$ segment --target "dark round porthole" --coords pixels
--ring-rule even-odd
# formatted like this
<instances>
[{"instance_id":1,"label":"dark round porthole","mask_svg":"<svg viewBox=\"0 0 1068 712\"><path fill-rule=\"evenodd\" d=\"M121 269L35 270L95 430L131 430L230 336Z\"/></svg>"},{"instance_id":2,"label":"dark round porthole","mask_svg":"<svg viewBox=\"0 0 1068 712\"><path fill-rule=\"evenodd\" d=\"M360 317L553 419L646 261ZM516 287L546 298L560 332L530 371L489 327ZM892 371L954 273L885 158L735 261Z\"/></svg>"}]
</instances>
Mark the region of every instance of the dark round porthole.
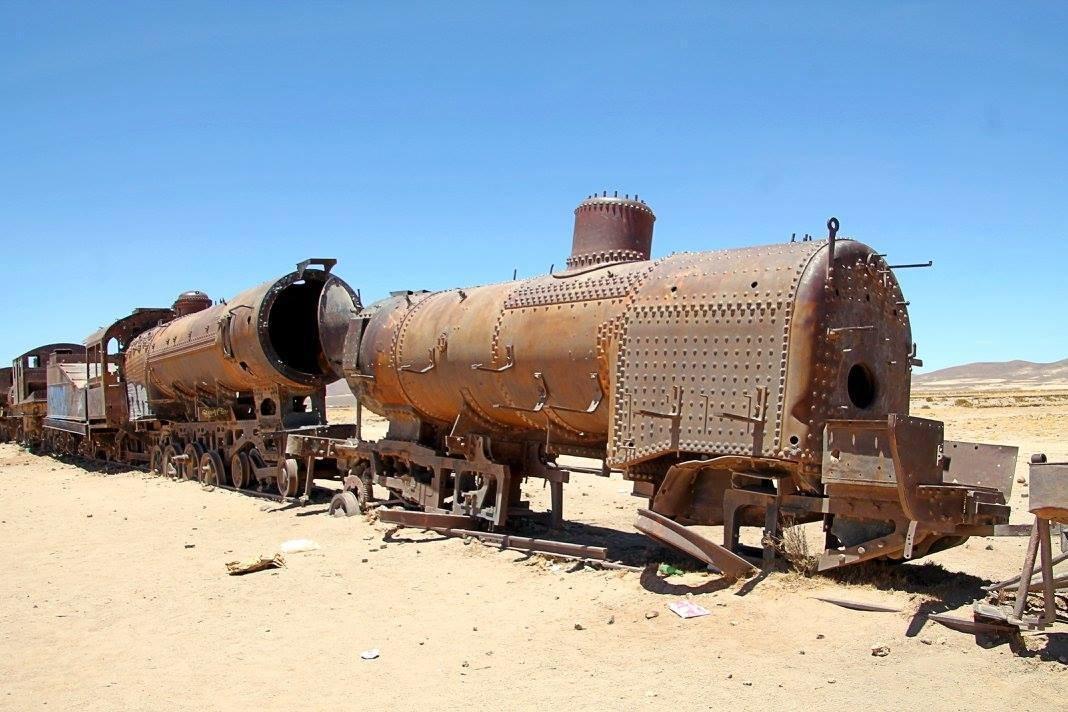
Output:
<instances>
[{"instance_id":1,"label":"dark round porthole","mask_svg":"<svg viewBox=\"0 0 1068 712\"><path fill-rule=\"evenodd\" d=\"M260 405L260 413L264 416L272 416L276 414L277 408L275 403L272 399L268 398L262 401Z\"/></svg>"},{"instance_id":2,"label":"dark round porthole","mask_svg":"<svg viewBox=\"0 0 1068 712\"><path fill-rule=\"evenodd\" d=\"M849 370L847 381L847 387L850 400L855 407L861 409L866 409L870 407L877 397L877 386L875 377L870 368L863 364L856 364Z\"/></svg>"}]
</instances>

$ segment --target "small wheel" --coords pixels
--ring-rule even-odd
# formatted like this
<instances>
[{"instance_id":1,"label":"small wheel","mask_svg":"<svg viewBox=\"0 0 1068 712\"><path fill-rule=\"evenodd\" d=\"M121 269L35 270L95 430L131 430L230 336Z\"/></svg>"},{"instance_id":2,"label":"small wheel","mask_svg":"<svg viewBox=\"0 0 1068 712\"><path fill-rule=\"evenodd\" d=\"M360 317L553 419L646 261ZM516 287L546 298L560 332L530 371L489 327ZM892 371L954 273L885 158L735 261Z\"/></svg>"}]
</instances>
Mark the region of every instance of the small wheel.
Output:
<instances>
[{"instance_id":1,"label":"small wheel","mask_svg":"<svg viewBox=\"0 0 1068 712\"><path fill-rule=\"evenodd\" d=\"M182 452L186 456L181 465L181 471L183 479L190 480L199 480L200 471L199 468L200 459L203 454L203 450L199 444L195 443L189 443Z\"/></svg>"},{"instance_id":2,"label":"small wheel","mask_svg":"<svg viewBox=\"0 0 1068 712\"><path fill-rule=\"evenodd\" d=\"M178 455L175 445L167 445L163 450L162 471L163 475L172 478L177 478L180 474L180 465L173 459Z\"/></svg>"},{"instance_id":3,"label":"small wheel","mask_svg":"<svg viewBox=\"0 0 1068 712\"><path fill-rule=\"evenodd\" d=\"M374 500L373 495L373 483L369 464L365 463L357 465L349 470L349 474L344 479L344 489L353 492L359 503L362 511L366 512L370 509Z\"/></svg>"},{"instance_id":4,"label":"small wheel","mask_svg":"<svg viewBox=\"0 0 1068 712\"><path fill-rule=\"evenodd\" d=\"M361 508L356 496L353 492L346 490L334 495L329 506L329 515L337 517L349 517L357 515L361 512Z\"/></svg>"},{"instance_id":5,"label":"small wheel","mask_svg":"<svg viewBox=\"0 0 1068 712\"><path fill-rule=\"evenodd\" d=\"M163 451L161 447L155 444L150 450L150 455L149 459L150 463L150 472L155 475L162 475L164 471L163 468Z\"/></svg>"},{"instance_id":6,"label":"small wheel","mask_svg":"<svg viewBox=\"0 0 1068 712\"><path fill-rule=\"evenodd\" d=\"M238 452L233 455L230 460L230 471L232 484L236 489L241 489L249 485L251 479L250 463L248 455L244 452Z\"/></svg>"},{"instance_id":7,"label":"small wheel","mask_svg":"<svg viewBox=\"0 0 1068 712\"><path fill-rule=\"evenodd\" d=\"M206 486L212 487L226 484L226 474L222 459L218 452L214 450L209 450L202 454L199 463L199 479Z\"/></svg>"},{"instance_id":8,"label":"small wheel","mask_svg":"<svg viewBox=\"0 0 1068 712\"><path fill-rule=\"evenodd\" d=\"M279 462L276 472L276 486L280 495L284 498L293 497L299 492L299 470L297 460L284 458Z\"/></svg>"}]
</instances>

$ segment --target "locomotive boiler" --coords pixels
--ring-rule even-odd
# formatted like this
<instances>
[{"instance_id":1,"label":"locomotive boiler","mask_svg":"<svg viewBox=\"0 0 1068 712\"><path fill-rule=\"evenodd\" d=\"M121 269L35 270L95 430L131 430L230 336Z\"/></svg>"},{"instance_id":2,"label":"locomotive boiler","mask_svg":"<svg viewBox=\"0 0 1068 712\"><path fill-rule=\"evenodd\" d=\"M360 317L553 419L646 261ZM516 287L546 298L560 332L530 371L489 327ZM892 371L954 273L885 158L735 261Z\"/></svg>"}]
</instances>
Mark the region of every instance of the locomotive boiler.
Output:
<instances>
[{"instance_id":1,"label":"locomotive boiler","mask_svg":"<svg viewBox=\"0 0 1068 712\"><path fill-rule=\"evenodd\" d=\"M296 494L301 484L293 464L278 457L286 431L325 423L325 385L341 376L341 360L331 361L327 354L339 353L345 326L356 311L358 297L344 281L329 272L337 261L320 259L301 262L295 271L237 295L230 301L213 305L207 296L197 292L184 293L175 304L176 318L137 337L126 350L124 366L131 420L163 422L160 440L151 453L152 469L219 484L231 482L238 488L260 481L274 481L283 497Z\"/></svg>"},{"instance_id":2,"label":"locomotive boiler","mask_svg":"<svg viewBox=\"0 0 1068 712\"><path fill-rule=\"evenodd\" d=\"M274 482L282 496L294 496L302 483L292 462L280 457L287 432L325 424L325 385L341 377L340 355L348 323L357 310L358 299L349 286L330 272L336 260L318 259L299 263L296 270L215 305L203 292L184 292L170 309L139 309L92 334L78 354L68 350L53 355L48 372L48 416L43 423L55 435L47 444L55 451L147 464L154 472L240 488ZM332 362L327 353L340 354Z\"/></svg>"},{"instance_id":3,"label":"locomotive boiler","mask_svg":"<svg viewBox=\"0 0 1068 712\"><path fill-rule=\"evenodd\" d=\"M385 486L412 511L379 511L384 520L452 527L483 522L498 527L523 509L518 482L525 476L549 480L557 517L571 469L557 463L560 454L598 458L604 474L619 470L650 507L640 512L637 528L725 570L745 565L737 535L742 524L764 525L766 541L776 538L784 514L799 522L823 519L828 538L823 569L873 558L907 558L960 542L968 535L1007 521L1015 449L942 441L942 423L909 417L910 372L917 362L906 303L894 273L882 255L860 242L837 237L838 221L831 219L827 239L710 252L684 253L651 260L654 212L636 197L592 196L578 205L567 269L531 279L430 293L406 292L377 303L352 320L342 359L347 380L359 403L390 421L386 441L292 437L286 450L297 459L333 459L350 475L331 509L351 513L367 503L374 482ZM724 525L723 547L695 533L690 525Z\"/></svg>"}]
</instances>

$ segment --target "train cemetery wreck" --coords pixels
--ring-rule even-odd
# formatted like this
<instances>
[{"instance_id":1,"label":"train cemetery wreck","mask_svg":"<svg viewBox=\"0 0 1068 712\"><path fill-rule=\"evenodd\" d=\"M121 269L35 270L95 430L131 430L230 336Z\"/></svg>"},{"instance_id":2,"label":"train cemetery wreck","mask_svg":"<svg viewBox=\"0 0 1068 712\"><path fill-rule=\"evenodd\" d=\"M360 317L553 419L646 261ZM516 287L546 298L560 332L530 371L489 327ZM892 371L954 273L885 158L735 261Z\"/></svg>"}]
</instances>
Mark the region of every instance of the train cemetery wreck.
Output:
<instances>
[{"instance_id":1,"label":"train cemetery wreck","mask_svg":"<svg viewBox=\"0 0 1068 712\"><path fill-rule=\"evenodd\" d=\"M654 212L639 198L602 193L579 203L566 269L526 279L433 292L403 290L368 305L335 271L334 259L310 259L281 277L217 303L200 292L184 292L171 307L137 309L77 343L56 343L28 351L0 373L0 440L13 440L40 453L143 467L158 475L305 504L328 501L330 515L373 514L380 523L478 540L496 547L592 562L599 566L640 569L642 562L614 561L605 547L556 537L566 522L565 486L579 478L620 477L630 490L634 530L728 580L747 579L775 571L786 527L816 525L823 536L814 567L827 573L871 562L903 563L963 545L970 537L1031 536L1019 576L989 587L995 602L977 601L972 618L931 617L961 630L982 633L1043 629L1063 622L1065 577L1053 568L1065 559L1062 525L1068 524L1068 465L1032 458L1029 509L1036 517L1032 528L1009 523L1018 448L945 439L943 423L910 414L910 382L918 356L896 270L903 269L860 241L840 237L838 220L828 220L826 238L652 258ZM329 422L325 386L343 378L358 404L354 424ZM548 516L532 508L522 489L529 480L543 480L550 492ZM382 437L366 436L367 413L385 421ZM1037 611L1027 608L1031 591L1042 595Z\"/></svg>"}]
</instances>

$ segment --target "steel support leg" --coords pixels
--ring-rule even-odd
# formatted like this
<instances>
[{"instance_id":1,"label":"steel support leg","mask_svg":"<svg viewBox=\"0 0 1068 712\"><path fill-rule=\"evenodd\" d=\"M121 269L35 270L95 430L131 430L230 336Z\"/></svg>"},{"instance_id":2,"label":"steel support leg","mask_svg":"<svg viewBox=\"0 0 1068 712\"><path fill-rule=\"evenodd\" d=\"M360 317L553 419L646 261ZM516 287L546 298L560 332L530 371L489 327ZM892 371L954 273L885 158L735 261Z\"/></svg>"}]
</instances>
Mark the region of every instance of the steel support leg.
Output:
<instances>
[{"instance_id":1,"label":"steel support leg","mask_svg":"<svg viewBox=\"0 0 1068 712\"><path fill-rule=\"evenodd\" d=\"M1056 620L1056 609L1055 588L1052 559L1052 545L1049 520L1042 518L1036 518L1036 528L1039 532L1040 539L1041 569L1043 580L1044 613L1041 625L1046 626L1053 624Z\"/></svg>"},{"instance_id":2,"label":"steel support leg","mask_svg":"<svg viewBox=\"0 0 1068 712\"><path fill-rule=\"evenodd\" d=\"M551 511L550 526L552 530L560 530L563 526L563 481L549 481L550 494L551 498Z\"/></svg>"},{"instance_id":3,"label":"steel support leg","mask_svg":"<svg viewBox=\"0 0 1068 712\"><path fill-rule=\"evenodd\" d=\"M1033 574L1041 538L1040 519L1036 517L1031 533L1023 567L1014 610L1014 619L1018 621L1022 618L1026 605L1028 592ZM1047 526L1047 540L1048 538L1048 524Z\"/></svg>"}]
</instances>

